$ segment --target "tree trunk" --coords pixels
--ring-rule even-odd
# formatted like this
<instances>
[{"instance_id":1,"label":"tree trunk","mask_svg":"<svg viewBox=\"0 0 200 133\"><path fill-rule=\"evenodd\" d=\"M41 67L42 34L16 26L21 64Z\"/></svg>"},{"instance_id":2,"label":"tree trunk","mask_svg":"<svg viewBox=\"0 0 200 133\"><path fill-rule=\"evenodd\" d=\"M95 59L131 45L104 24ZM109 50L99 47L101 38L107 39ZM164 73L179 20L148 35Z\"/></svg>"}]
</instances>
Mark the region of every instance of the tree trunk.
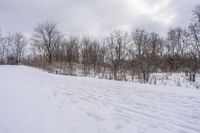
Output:
<instances>
[{"instance_id":1,"label":"tree trunk","mask_svg":"<svg viewBox=\"0 0 200 133\"><path fill-rule=\"evenodd\" d=\"M52 61L52 54L49 54L48 59L48 61L51 65Z\"/></svg>"},{"instance_id":2,"label":"tree trunk","mask_svg":"<svg viewBox=\"0 0 200 133\"><path fill-rule=\"evenodd\" d=\"M192 81L195 82L195 80L196 74L194 72L192 76Z\"/></svg>"}]
</instances>

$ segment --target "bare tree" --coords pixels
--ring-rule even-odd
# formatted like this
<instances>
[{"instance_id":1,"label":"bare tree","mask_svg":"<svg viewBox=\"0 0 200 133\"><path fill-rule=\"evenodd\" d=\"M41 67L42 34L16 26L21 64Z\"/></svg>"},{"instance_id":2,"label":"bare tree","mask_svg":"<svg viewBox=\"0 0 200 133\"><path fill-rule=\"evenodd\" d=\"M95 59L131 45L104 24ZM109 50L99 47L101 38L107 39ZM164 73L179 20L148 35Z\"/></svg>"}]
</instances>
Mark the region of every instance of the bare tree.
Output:
<instances>
[{"instance_id":1,"label":"bare tree","mask_svg":"<svg viewBox=\"0 0 200 133\"><path fill-rule=\"evenodd\" d=\"M0 31L0 64L4 64L6 60L6 56L5 58L6 54L6 48L5 39L1 33L1 28Z\"/></svg>"},{"instance_id":2,"label":"bare tree","mask_svg":"<svg viewBox=\"0 0 200 133\"><path fill-rule=\"evenodd\" d=\"M170 29L168 33L168 35L166 41L165 50L166 48L166 64L165 64L168 68L169 71L180 71L185 67L184 64L184 59L183 59L187 52L188 52L188 48L190 44L189 43L189 34L187 30L179 27L178 28Z\"/></svg>"},{"instance_id":3,"label":"bare tree","mask_svg":"<svg viewBox=\"0 0 200 133\"><path fill-rule=\"evenodd\" d=\"M105 40L102 44L102 45L99 46L99 47L98 62L97 62L99 69L99 70L102 74L101 78L104 78L106 73L107 62L106 57L108 51Z\"/></svg>"},{"instance_id":4,"label":"bare tree","mask_svg":"<svg viewBox=\"0 0 200 133\"><path fill-rule=\"evenodd\" d=\"M14 43L14 39L12 34L10 32L5 38L6 52L6 63L9 64L14 64L18 63L16 62L16 58L14 56L13 47Z\"/></svg>"},{"instance_id":5,"label":"bare tree","mask_svg":"<svg viewBox=\"0 0 200 133\"><path fill-rule=\"evenodd\" d=\"M127 32L121 31L122 30L117 30L109 36L106 40L107 40L107 45L109 50L107 54L108 54L107 58L111 66L111 69L115 80L123 80L120 78L124 78L126 77L121 77L124 75L120 75L124 73L119 74L118 76L119 72L123 72L124 69L123 69L126 58L128 53L127 51L127 47L129 42L128 40L128 36Z\"/></svg>"},{"instance_id":6,"label":"bare tree","mask_svg":"<svg viewBox=\"0 0 200 133\"><path fill-rule=\"evenodd\" d=\"M193 13L196 19L197 23L199 23L200 25L200 4L199 4L197 5L196 5L193 11Z\"/></svg>"},{"instance_id":7,"label":"bare tree","mask_svg":"<svg viewBox=\"0 0 200 133\"><path fill-rule=\"evenodd\" d=\"M69 68L71 76L72 75L74 70L73 63L77 62L78 64L79 58L79 37L77 36L70 36L70 37L66 43L65 44L66 61L69 63Z\"/></svg>"},{"instance_id":8,"label":"bare tree","mask_svg":"<svg viewBox=\"0 0 200 133\"><path fill-rule=\"evenodd\" d=\"M85 77L88 73L89 74L90 61L89 52L89 48L91 41L92 40L88 37L83 37L81 41L81 50L80 48L81 56L81 61L83 65L83 70Z\"/></svg>"},{"instance_id":9,"label":"bare tree","mask_svg":"<svg viewBox=\"0 0 200 133\"><path fill-rule=\"evenodd\" d=\"M200 25L199 27L197 23L193 23L195 24L191 24L189 27L190 33L191 33L192 43L193 48L196 54L200 57Z\"/></svg>"},{"instance_id":10,"label":"bare tree","mask_svg":"<svg viewBox=\"0 0 200 133\"><path fill-rule=\"evenodd\" d=\"M143 82L148 82L150 74L150 69L149 65L150 61L150 54L148 44L149 46L148 41L149 41L148 38L148 34L142 29L136 29L133 33L132 31L132 35L133 39L132 37L135 46L136 52L136 60L135 60L137 64L137 68L139 73L139 78L141 78L140 74L142 74L142 78Z\"/></svg>"},{"instance_id":11,"label":"bare tree","mask_svg":"<svg viewBox=\"0 0 200 133\"><path fill-rule=\"evenodd\" d=\"M4 36L3 46L2 44L3 51L2 51L4 54L4 58L6 58L6 61L5 62L9 64L17 64L21 62L22 56L23 58L25 48L28 42L25 36L21 33L15 33L13 34L9 33L5 38Z\"/></svg>"},{"instance_id":12,"label":"bare tree","mask_svg":"<svg viewBox=\"0 0 200 133\"><path fill-rule=\"evenodd\" d=\"M96 75L96 68L99 57L99 52L100 48L99 44L97 40L92 40L89 46L89 52L88 50L89 54L90 60L89 58L90 62L90 63L93 67L94 74Z\"/></svg>"},{"instance_id":13,"label":"bare tree","mask_svg":"<svg viewBox=\"0 0 200 133\"><path fill-rule=\"evenodd\" d=\"M159 67L161 64L161 60L164 48L163 50L163 40L157 33L153 32L151 33L150 33L148 41L148 47L149 51L148 49L149 54L148 58L150 58L149 65L148 65L150 68L150 72L156 72L159 68Z\"/></svg>"},{"instance_id":14,"label":"bare tree","mask_svg":"<svg viewBox=\"0 0 200 133\"><path fill-rule=\"evenodd\" d=\"M37 49L43 53L43 55L47 56L49 64L50 62L51 64L53 59L54 53L56 49L61 43L62 37L63 37L61 33L58 31L56 23L55 23L51 21L46 21L46 22L38 24L38 26L34 28L34 34L32 40L33 40L33 44Z\"/></svg>"},{"instance_id":15,"label":"bare tree","mask_svg":"<svg viewBox=\"0 0 200 133\"><path fill-rule=\"evenodd\" d=\"M24 35L21 33L16 33L12 35L13 39L13 43L11 47L12 47L12 52L16 60L16 64L17 63L21 62L22 56L23 58L25 48L27 44L28 43L26 38L25 35Z\"/></svg>"},{"instance_id":16,"label":"bare tree","mask_svg":"<svg viewBox=\"0 0 200 133\"><path fill-rule=\"evenodd\" d=\"M194 82L195 82L196 73L200 66L199 67L200 59L200 5L197 5L194 10L193 12L193 16L194 15L196 19L194 20L192 24L190 24L189 29L190 34L191 38L192 51L191 52L189 58L190 56L190 77L189 79Z\"/></svg>"}]
</instances>

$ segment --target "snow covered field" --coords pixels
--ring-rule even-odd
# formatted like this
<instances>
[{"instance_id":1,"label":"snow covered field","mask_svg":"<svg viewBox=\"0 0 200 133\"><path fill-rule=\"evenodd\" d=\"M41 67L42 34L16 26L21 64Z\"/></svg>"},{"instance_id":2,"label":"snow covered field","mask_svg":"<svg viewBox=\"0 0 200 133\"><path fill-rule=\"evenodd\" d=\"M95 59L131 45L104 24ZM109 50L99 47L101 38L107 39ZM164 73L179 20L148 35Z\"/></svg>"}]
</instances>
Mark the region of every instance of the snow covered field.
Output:
<instances>
[{"instance_id":1,"label":"snow covered field","mask_svg":"<svg viewBox=\"0 0 200 133\"><path fill-rule=\"evenodd\" d=\"M200 133L200 90L187 88L168 86L156 85L149 85L126 82L104 80L89 78L73 77L50 74L38 69L22 66L0 66L0 133Z\"/></svg>"}]
</instances>

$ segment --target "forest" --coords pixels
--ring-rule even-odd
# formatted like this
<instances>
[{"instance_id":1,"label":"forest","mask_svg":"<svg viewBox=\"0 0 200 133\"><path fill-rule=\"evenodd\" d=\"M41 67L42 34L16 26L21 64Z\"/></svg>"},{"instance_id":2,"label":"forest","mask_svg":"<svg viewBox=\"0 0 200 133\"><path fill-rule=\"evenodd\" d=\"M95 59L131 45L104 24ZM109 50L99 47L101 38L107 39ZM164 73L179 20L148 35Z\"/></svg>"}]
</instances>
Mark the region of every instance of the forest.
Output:
<instances>
[{"instance_id":1,"label":"forest","mask_svg":"<svg viewBox=\"0 0 200 133\"><path fill-rule=\"evenodd\" d=\"M104 79L123 80L132 79L136 78L145 83L149 82L149 77L151 73L181 72L185 73L189 81L195 82L196 76L200 71L200 5L198 5L192 10L193 18L188 26L189 27L177 27L169 29L165 37L162 36L154 32L148 32L141 28L135 28L130 33L122 29L117 29L104 39L101 39L84 35L71 35L67 37L59 30L56 22L52 21L44 21L33 28L33 32L29 38L24 34L19 32L15 33L10 33L5 35L0 31L0 64L22 64L41 68L57 74L70 75L76 76L78 70L82 76L97 76Z\"/></svg>"}]
</instances>

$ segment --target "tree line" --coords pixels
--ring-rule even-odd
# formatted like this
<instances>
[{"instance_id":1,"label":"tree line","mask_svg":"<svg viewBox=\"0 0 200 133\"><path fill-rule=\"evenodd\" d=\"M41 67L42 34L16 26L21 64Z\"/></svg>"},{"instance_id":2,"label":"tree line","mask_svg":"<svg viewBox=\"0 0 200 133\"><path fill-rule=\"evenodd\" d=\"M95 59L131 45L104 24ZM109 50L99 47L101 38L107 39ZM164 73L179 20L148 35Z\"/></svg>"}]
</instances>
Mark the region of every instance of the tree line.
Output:
<instances>
[{"instance_id":1,"label":"tree line","mask_svg":"<svg viewBox=\"0 0 200 133\"><path fill-rule=\"evenodd\" d=\"M118 80L127 80L128 75L133 79L136 77L143 82L149 82L150 74L156 72L185 72L187 75L189 80L195 82L196 72L197 74L200 67L200 5L197 5L193 11L194 18L188 27L183 28L179 27L169 29L166 37L165 38L154 32L146 32L144 29L138 28L129 33L122 30L116 30L107 37L105 39L99 40L95 38L86 36L74 36L66 37L57 29L57 24L51 21L47 21L39 24L34 28L32 37L29 40L24 34L20 33L9 34L5 36L0 33L0 64L14 64L23 63L29 65L51 69L55 67L61 70L68 70L65 74L74 75L76 70L82 70L82 72L85 76L90 75L99 75L103 78ZM30 47L29 54L31 51L31 54L24 56L24 51L26 47ZM63 74L65 72L59 72Z\"/></svg>"}]
</instances>

